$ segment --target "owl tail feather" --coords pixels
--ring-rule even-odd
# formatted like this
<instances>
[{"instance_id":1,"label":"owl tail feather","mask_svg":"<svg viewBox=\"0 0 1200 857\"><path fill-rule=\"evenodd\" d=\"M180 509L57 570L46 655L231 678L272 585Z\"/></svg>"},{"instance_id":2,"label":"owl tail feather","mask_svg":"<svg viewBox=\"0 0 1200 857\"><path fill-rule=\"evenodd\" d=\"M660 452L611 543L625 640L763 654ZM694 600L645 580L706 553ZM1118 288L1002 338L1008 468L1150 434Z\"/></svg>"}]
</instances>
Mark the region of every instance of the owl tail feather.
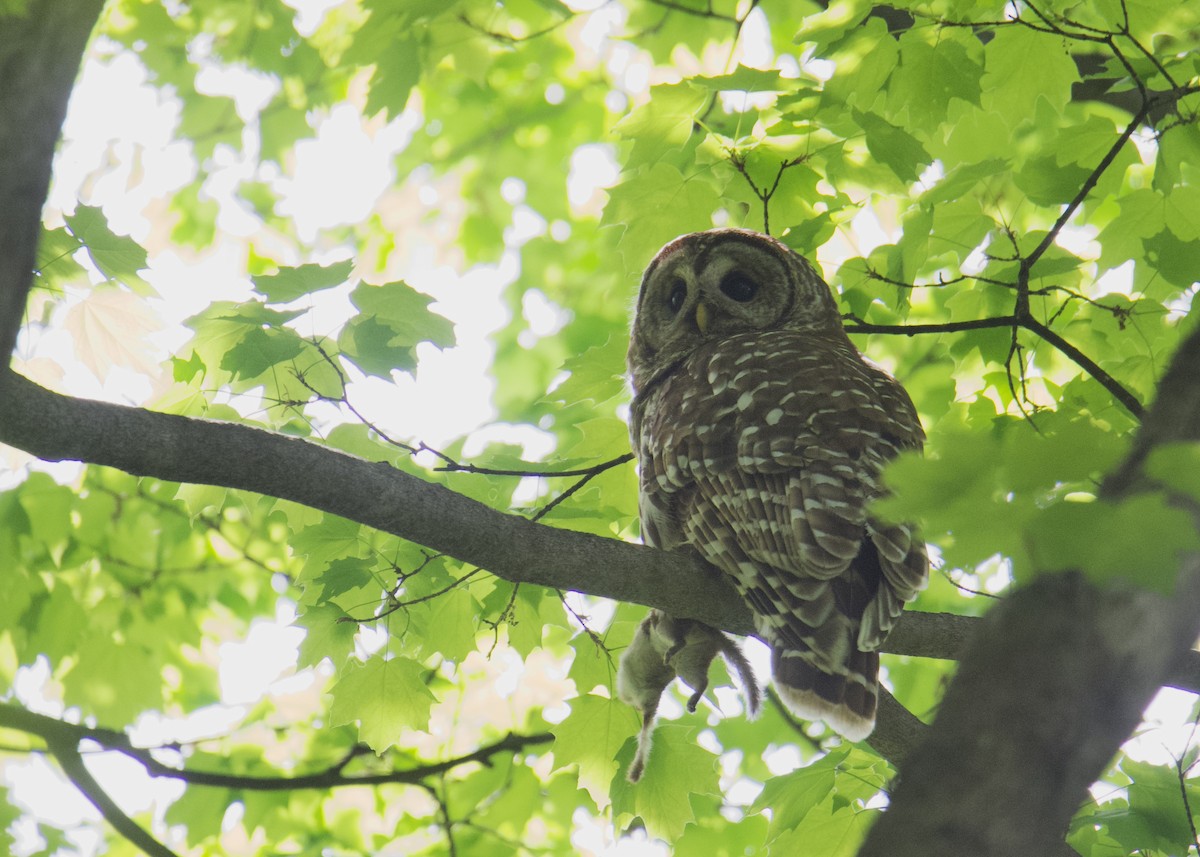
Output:
<instances>
[{"instance_id":1,"label":"owl tail feather","mask_svg":"<svg viewBox=\"0 0 1200 857\"><path fill-rule=\"evenodd\" d=\"M802 719L823 721L849 741L861 741L870 735L874 728L877 706L879 657L877 652L854 651L849 657L844 674L830 674L819 669L805 658L806 652L785 650L772 646L772 668L777 691L789 710Z\"/></svg>"}]
</instances>

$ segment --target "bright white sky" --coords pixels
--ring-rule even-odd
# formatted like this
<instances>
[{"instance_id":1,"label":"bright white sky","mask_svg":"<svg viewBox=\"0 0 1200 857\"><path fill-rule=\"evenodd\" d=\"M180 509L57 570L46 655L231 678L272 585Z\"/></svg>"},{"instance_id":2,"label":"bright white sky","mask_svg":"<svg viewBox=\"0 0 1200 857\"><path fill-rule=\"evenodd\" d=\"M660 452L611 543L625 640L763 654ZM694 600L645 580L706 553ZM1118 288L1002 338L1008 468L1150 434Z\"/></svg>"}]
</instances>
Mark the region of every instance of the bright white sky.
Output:
<instances>
[{"instance_id":1,"label":"bright white sky","mask_svg":"<svg viewBox=\"0 0 1200 857\"><path fill-rule=\"evenodd\" d=\"M167 388L161 362L181 347L190 334L180 322L215 300L249 300L252 289L243 269L245 240L261 236L262 224L232 197L238 181L251 177L272 182L283 195L279 213L293 219L305 240L327 227L364 220L395 180L393 161L420 123L419 114L407 113L382 126L365 122L351 105L338 106L319 123L315 139L297 145L292 176L266 169L254 174L256 141L251 134L247 159L219 149L204 189L220 206L216 246L202 254L169 245L162 227L165 202L197 174L188 146L171 142L179 111L177 103L150 87L135 57L120 55L88 63L71 103L48 210L71 212L79 200L102 205L113 229L130 235L151 250L152 266L147 278L161 296L148 310L137 301L79 288L67 296L52 328L22 341L23 372L68 393L124 402L145 403ZM391 384L372 378L354 385L354 402L372 419L396 433L436 446L485 426L492 419L489 336L508 321L499 294L518 275L516 255L510 252L497 266L458 270L416 217L411 225L415 239L401 243L408 255L406 281L438 299L435 309L455 321L458 346L443 352L428 346L420 351L419 381L399 374ZM289 626L294 616L286 604L273 622L257 622L246 639L221 645L219 663L223 703L180 722L144 716L132 736L135 743L153 744L223 734L238 723L247 709L268 694L284 705L314 705L326 677L294 670L302 632ZM97 852L99 816L50 763L33 755L25 760L0 762L0 770L17 802L51 823L73 826L72 838L82 856ZM92 756L88 766L128 812L161 811L182 790L178 783L151 781L137 765L114 754ZM1150 723L1166 722L1131 747L1137 757L1163 762L1188 743L1191 695L1165 690L1147 715ZM574 153L569 180L570 201L579 210L596 210L603 200L602 189L617 180L617 166L608 146L588 145ZM261 77L212 71L197 81L203 91L235 96L242 116L251 117L273 92L274 83ZM667 854L666 849L639 836L614 844L608 825L580 817L576 840L581 853L627 857ZM44 661L20 674L15 693L33 710L64 716ZM796 71L795 60L771 56L763 16L755 12L744 29L743 64ZM476 432L466 454L497 438L524 443L528 457L540 458L552 452L550 438L532 428L492 427ZM561 229L520 204L524 187L510 179L503 191L518 210L506 237L513 247L546 229ZM532 290L522 306L533 337L553 335L565 320L561 310ZM605 55L633 93L649 86L651 74L645 62L622 45ZM331 290L314 297L315 317L326 333L354 312L344 291ZM853 227L857 254L889 238L871 211L865 209ZM621 23L616 4L594 17L585 36L597 51L606 33ZM430 177L411 190L420 206L435 206L454 190ZM89 326L113 333L88 352L76 347L80 329ZM331 0L302 4L301 29L314 28ZM516 687L524 676L520 664L496 663L493 678ZM293 264L351 258L354 248L344 246L317 258L288 259ZM40 840L30 824L22 827L18 854L35 851ZM772 762L783 773L799 760L782 756ZM69 479L70 467L48 468Z\"/></svg>"}]
</instances>

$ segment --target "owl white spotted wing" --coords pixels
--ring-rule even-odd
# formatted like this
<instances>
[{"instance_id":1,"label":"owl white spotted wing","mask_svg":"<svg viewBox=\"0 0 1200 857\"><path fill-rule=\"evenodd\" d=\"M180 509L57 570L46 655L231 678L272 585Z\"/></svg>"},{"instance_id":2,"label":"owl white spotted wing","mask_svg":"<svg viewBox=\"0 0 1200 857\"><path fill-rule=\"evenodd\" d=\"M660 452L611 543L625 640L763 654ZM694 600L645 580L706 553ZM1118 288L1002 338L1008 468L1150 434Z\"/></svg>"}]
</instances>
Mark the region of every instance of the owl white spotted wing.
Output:
<instances>
[{"instance_id":1,"label":"owl white spotted wing","mask_svg":"<svg viewBox=\"0 0 1200 857\"><path fill-rule=\"evenodd\" d=\"M879 478L886 463L902 450L920 448L923 437L912 403L898 382L863 359L845 334L834 295L812 266L776 238L742 229L719 229L683 236L667 244L647 267L640 288L628 359L634 394L630 425L641 468L640 501L644 539L665 549L691 549L729 576L751 608L759 635L771 646L774 680L783 701L800 717L823 720L852 741L865 737L873 728L878 696L878 648L906 603L923 587L928 573L924 547L911 526L886 523L870 516L870 502L884 492Z\"/></svg>"},{"instance_id":2,"label":"owl white spotted wing","mask_svg":"<svg viewBox=\"0 0 1200 857\"><path fill-rule=\"evenodd\" d=\"M776 681L786 699L788 682L801 684L799 713L824 717L846 734L857 735L874 720L878 647L907 602L925 585L925 549L909 527L885 524L868 517L866 506L883 492L879 477L884 464L904 448L920 448L924 434L908 397L894 379L862 360L843 335L827 336L809 331L778 330L733 336L701 347L647 399L640 430L656 442L645 445L640 465L651 529L668 544L686 543L731 577L754 611L759 632L776 650Z\"/></svg>"}]
</instances>

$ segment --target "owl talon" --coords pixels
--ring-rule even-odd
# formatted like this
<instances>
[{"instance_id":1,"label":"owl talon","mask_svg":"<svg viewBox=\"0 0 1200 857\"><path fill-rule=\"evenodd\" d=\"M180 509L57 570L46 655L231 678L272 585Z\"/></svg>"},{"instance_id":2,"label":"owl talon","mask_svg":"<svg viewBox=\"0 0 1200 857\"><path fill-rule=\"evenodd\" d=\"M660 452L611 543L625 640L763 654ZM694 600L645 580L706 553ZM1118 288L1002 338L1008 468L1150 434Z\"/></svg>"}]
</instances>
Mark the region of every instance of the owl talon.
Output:
<instances>
[{"instance_id":1,"label":"owl talon","mask_svg":"<svg viewBox=\"0 0 1200 857\"><path fill-rule=\"evenodd\" d=\"M694 691L687 701L687 711L694 713L708 686L708 674L712 661L721 655L737 674L746 695L747 712L756 717L761 703L762 691L747 660L736 643L724 633L694 620L680 620L653 609L639 625L631 642L621 656L617 677L617 697L641 713L643 722L634 759L626 774L631 783L640 779L649 756L658 706L662 693L677 676Z\"/></svg>"}]
</instances>

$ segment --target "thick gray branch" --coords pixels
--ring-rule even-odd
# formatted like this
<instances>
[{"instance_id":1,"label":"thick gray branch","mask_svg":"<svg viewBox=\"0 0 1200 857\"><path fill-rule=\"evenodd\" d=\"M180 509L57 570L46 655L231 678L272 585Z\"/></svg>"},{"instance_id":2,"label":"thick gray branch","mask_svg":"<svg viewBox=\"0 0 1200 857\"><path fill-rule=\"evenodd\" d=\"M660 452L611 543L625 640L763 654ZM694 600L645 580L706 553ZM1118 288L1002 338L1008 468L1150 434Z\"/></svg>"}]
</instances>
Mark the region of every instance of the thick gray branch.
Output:
<instances>
[{"instance_id":1,"label":"thick gray branch","mask_svg":"<svg viewBox=\"0 0 1200 857\"><path fill-rule=\"evenodd\" d=\"M298 502L402 537L485 569L509 581L536 584L654 606L740 634L754 631L747 606L720 574L689 557L578 532L553 528L500 512L454 492L392 468L310 442L240 425L155 413L141 409L67 397L49 391L12 372L0 371L0 440L47 460L74 460L111 466L136 475L173 481L243 489ZM966 636L967 618L912 613L895 632L903 653L922 653L921 621L928 617L930 656L951 658ZM897 763L911 746L920 724L913 718L893 718L885 710L874 740L877 750Z\"/></svg>"},{"instance_id":2,"label":"thick gray branch","mask_svg":"<svg viewBox=\"0 0 1200 857\"><path fill-rule=\"evenodd\" d=\"M80 460L175 482L219 485L284 498L374 527L481 567L509 581L567 589L660 608L740 634L753 633L749 610L722 576L687 556L539 524L500 511L381 463L371 462L315 443L246 426L160 414L136 408L67 397L46 390L13 373L0 373L0 440L48 460ZM973 617L911 612L905 614L883 649L896 654L957 659L980 621ZM897 764L913 746L923 727L890 698L882 707L878 729L871 743L882 754ZM1179 658L1167 680L1191 689L1200 688L1200 656L1189 652Z\"/></svg>"},{"instance_id":3,"label":"thick gray branch","mask_svg":"<svg viewBox=\"0 0 1200 857\"><path fill-rule=\"evenodd\" d=\"M1184 557L1176 590L1170 598L1135 589L1097 588L1081 574L1048 575L1014 593L991 611L972 633L959 668L926 739L907 759L890 809L878 822L860 853L861 857L932 857L969 854L981 857L1055 853L1073 814L1087 798L1087 791L1140 720L1143 709L1163 682L1189 669L1177 654L1190 648L1200 633L1200 554ZM1200 439L1200 331L1195 331L1177 352L1128 461L1105 483L1106 495L1117 499L1144 488L1139 469L1150 449L1164 442Z\"/></svg>"},{"instance_id":4,"label":"thick gray branch","mask_svg":"<svg viewBox=\"0 0 1200 857\"><path fill-rule=\"evenodd\" d=\"M8 366L25 310L27 293L30 287L43 205L49 186L52 158L70 93L88 39L104 0L32 0L23 16L0 12L0 231L0 365Z\"/></svg>"},{"instance_id":5,"label":"thick gray branch","mask_svg":"<svg viewBox=\"0 0 1200 857\"><path fill-rule=\"evenodd\" d=\"M137 408L63 396L40 387L13 372L0 373L0 441L49 461L72 460L111 466L133 474L173 481L243 489L286 499L344 517L415 542L487 570L507 580L566 589L657 607L743 635L754 633L749 610L720 574L687 556L535 523L495 510L455 492L395 469L308 441L247 426L157 413ZM979 620L971 616L907 612L886 642L885 652L957 660ZM1200 656L1185 652L1167 680L1179 686L1200 691Z\"/></svg>"},{"instance_id":6,"label":"thick gray branch","mask_svg":"<svg viewBox=\"0 0 1200 857\"><path fill-rule=\"evenodd\" d=\"M697 619L744 635L752 630L749 610L719 573L687 557L615 540L546 526L497 511L464 496L381 463L372 462L311 442L241 425L156 413L142 409L68 397L44 389L9 371L0 375L0 441L48 460L74 460L111 466L136 475L248 490L293 501L371 526L481 567L507 580L572 590L671 609L675 615Z\"/></svg>"}]
</instances>

